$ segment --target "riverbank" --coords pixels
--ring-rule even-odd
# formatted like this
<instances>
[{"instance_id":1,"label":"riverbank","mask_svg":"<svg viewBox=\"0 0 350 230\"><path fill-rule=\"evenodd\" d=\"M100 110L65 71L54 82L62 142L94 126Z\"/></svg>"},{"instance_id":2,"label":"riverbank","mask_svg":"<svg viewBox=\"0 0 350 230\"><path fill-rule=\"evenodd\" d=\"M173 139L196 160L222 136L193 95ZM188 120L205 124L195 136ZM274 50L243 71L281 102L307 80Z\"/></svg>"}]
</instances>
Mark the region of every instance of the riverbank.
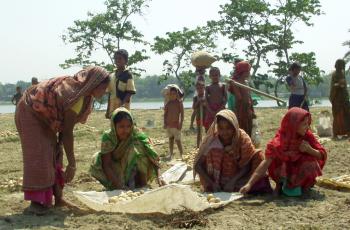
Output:
<instances>
[{"instance_id":1,"label":"riverbank","mask_svg":"<svg viewBox=\"0 0 350 230\"><path fill-rule=\"evenodd\" d=\"M202 218L207 219L208 223L202 227L196 226L195 229L347 229L350 225L350 193L334 191L315 186L310 193L300 198L274 197L270 195L248 197L217 210L211 210L203 213ZM168 217L160 216L139 216L90 212L77 214L63 209L54 209L50 215L44 217L28 216L22 214L23 209L28 206L28 202L23 201L23 195L19 190L12 192L0 188L0 229L16 229L20 228L49 229L65 228L70 229L173 229ZM74 181L65 187L65 196L73 202L77 202L73 195L73 191L78 191L102 190L102 186L89 176L88 169L92 154L100 149L100 136L103 131L108 129L109 123L104 117L104 112L93 112L86 125L78 125L75 130L75 151L77 162L77 171ZM0 182L9 179L17 179L22 176L22 154L13 119L13 114L1 114L0 119L0 130L14 133L11 137L6 138L0 137ZM324 145L328 152L328 160L324 170L324 176L333 177L345 174L350 174L350 143L346 140L341 141L328 141ZM166 155L168 150L166 134L162 128L162 110L134 110L133 114L139 127L143 128L150 137L157 140L166 140L165 144L155 146L156 151L162 156ZM256 111L262 134L262 147L274 136L286 109L257 108ZM191 110L186 109L183 136L183 143L185 152L192 150L195 145L195 134L187 130L189 125ZM325 109L331 111L329 107L324 108L312 108L313 122L317 122L319 112ZM147 120L154 120L154 127L147 127ZM169 167L163 162L163 171Z\"/></svg>"}]
</instances>

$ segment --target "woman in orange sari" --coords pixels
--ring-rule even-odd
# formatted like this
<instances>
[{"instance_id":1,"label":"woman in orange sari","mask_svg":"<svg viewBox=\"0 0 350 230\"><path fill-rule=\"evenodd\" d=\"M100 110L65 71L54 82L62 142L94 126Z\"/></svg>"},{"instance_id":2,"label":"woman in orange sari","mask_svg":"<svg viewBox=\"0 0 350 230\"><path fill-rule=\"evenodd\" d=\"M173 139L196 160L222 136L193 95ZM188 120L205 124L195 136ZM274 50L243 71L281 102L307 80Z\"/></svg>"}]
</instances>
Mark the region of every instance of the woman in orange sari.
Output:
<instances>
[{"instance_id":1,"label":"woman in orange sari","mask_svg":"<svg viewBox=\"0 0 350 230\"><path fill-rule=\"evenodd\" d=\"M345 61L341 59L338 59L335 64L335 69L336 69L332 75L330 95L330 100L332 104L333 122L333 137L340 135L348 135L349 137L350 131L350 111L349 96L347 88L347 85L345 77Z\"/></svg>"},{"instance_id":2,"label":"woman in orange sari","mask_svg":"<svg viewBox=\"0 0 350 230\"><path fill-rule=\"evenodd\" d=\"M309 112L303 109L296 107L292 107L287 113L282 120L280 128L273 139L268 143L265 155L266 159L262 162L246 185L242 188L240 192L245 193L249 192L257 181L269 171L269 175L276 183L275 193L278 194L282 193L288 196L300 196L304 192L311 188L315 183L317 177L322 175L322 170L325 164L327 157L326 151L313 135L309 128L311 123L311 116Z\"/></svg>"},{"instance_id":3,"label":"woman in orange sari","mask_svg":"<svg viewBox=\"0 0 350 230\"><path fill-rule=\"evenodd\" d=\"M249 136L241 129L239 127L237 119L234 113L229 110L222 110L217 114L214 122L208 131L206 136L201 145L198 154L195 159L194 164L195 172L199 174L201 184L206 192L216 192L220 191L233 192L237 192L248 180L257 167L263 160L262 150L256 150ZM267 192L272 192L267 175L257 183L251 191L252 193Z\"/></svg>"},{"instance_id":4,"label":"woman in orange sari","mask_svg":"<svg viewBox=\"0 0 350 230\"><path fill-rule=\"evenodd\" d=\"M62 199L62 191L64 182L69 182L73 179L76 169L76 165L73 146L74 145L73 128L76 123L85 123L92 110L93 97L102 97L109 82L109 75L107 71L99 67L91 67L77 73L73 77L67 76L57 77L40 83L26 90L17 107L15 116L16 126L19 133L23 154L24 171L23 178L23 188L25 200L30 200L31 204L26 211L36 214L45 214L51 206L53 195L55 198L55 205L64 205L69 204ZM63 172L63 147L64 147L68 164Z\"/></svg>"}]
</instances>

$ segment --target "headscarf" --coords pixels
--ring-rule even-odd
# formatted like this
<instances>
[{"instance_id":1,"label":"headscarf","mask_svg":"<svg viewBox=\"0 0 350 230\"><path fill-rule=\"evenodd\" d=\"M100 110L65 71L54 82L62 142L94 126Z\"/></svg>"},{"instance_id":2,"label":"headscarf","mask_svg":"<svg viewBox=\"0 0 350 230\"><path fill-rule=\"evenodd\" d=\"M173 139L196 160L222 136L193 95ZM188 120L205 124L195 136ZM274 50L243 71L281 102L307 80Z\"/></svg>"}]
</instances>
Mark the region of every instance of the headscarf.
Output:
<instances>
[{"instance_id":1,"label":"headscarf","mask_svg":"<svg viewBox=\"0 0 350 230\"><path fill-rule=\"evenodd\" d=\"M311 123L311 114L307 111L303 109L296 107L292 107L285 115L282 120L281 125L276 134L274 138L268 143L265 155L268 157L274 158L277 157L283 161L295 161L299 159L302 155L299 150L299 147L303 140L307 141L314 148L315 148L325 155L326 153L325 149L321 146L312 133L309 128L304 136L300 136L297 132L299 126L305 118L309 118L309 126ZM319 160L319 163L322 169L326 159Z\"/></svg>"},{"instance_id":2,"label":"headscarf","mask_svg":"<svg viewBox=\"0 0 350 230\"><path fill-rule=\"evenodd\" d=\"M46 81L41 82L37 85L30 87L25 93L25 101L28 106L30 106L39 119L48 125L55 132L59 132L63 130L64 120L64 113L69 109L82 97L84 97L84 104L82 110L78 116L78 121L82 123L86 122L87 116L91 113L93 100L92 93L95 88L99 86L102 81L109 77L108 71L100 67L90 67L80 71L72 77L68 76L57 77Z\"/></svg>"},{"instance_id":3,"label":"headscarf","mask_svg":"<svg viewBox=\"0 0 350 230\"><path fill-rule=\"evenodd\" d=\"M242 61L238 63L235 68L233 79L236 80L240 80L240 76L244 73L246 72L250 72L251 68L251 66L248 62L244 61Z\"/></svg>"},{"instance_id":4,"label":"headscarf","mask_svg":"<svg viewBox=\"0 0 350 230\"><path fill-rule=\"evenodd\" d=\"M102 137L101 148L101 152L100 150L101 155L105 154L112 153L112 158L116 160L120 155L127 153L129 149L133 147L136 144L141 144L144 148L145 152L144 153L152 163L160 168L158 160L159 160L158 155L152 148L150 144L150 140L146 134L140 131L134 126L134 122L131 114L125 107L120 107L113 112L110 121L110 130L103 133ZM132 130L130 135L127 140L122 141L118 140L117 136L116 127L114 122L114 118L121 112L127 113L130 117L132 121ZM132 160L128 164L126 170L126 181L130 175L132 170L136 164L139 156L135 154Z\"/></svg>"},{"instance_id":5,"label":"headscarf","mask_svg":"<svg viewBox=\"0 0 350 230\"><path fill-rule=\"evenodd\" d=\"M234 127L235 133L234 133L231 145L224 147L222 146L227 154L234 154L238 164L241 168L245 166L258 151L255 148L249 136L244 130L240 129L236 115L231 110L225 109L217 113L214 121L209 129L200 146L198 153L195 158L193 169L195 167L201 157L207 155L210 150L211 145L218 140L218 117L221 117L225 119ZM194 175L195 177L195 170Z\"/></svg>"}]
</instances>

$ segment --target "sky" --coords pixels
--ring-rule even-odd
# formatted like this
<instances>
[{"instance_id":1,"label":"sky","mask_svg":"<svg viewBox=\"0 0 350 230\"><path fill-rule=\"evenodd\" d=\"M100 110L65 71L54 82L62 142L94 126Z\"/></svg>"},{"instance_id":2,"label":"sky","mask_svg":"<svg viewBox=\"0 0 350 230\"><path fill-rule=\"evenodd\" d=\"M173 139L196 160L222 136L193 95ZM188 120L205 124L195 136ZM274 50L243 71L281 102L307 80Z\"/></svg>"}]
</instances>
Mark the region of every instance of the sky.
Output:
<instances>
[{"instance_id":1,"label":"sky","mask_svg":"<svg viewBox=\"0 0 350 230\"><path fill-rule=\"evenodd\" d=\"M100 12L105 9L104 0L0 0L1 5L0 12L0 65L1 69L0 82L5 83L14 83L19 80L29 81L34 76L40 79L45 79L66 74L73 74L80 69L76 67L64 70L58 66L66 60L75 56L74 46L63 43L61 37L69 26L73 25L74 20L85 19L88 11L93 12ZM314 27L301 26L295 29L297 39L304 41L304 44L297 46L294 51L316 52L317 63L321 69L327 72L332 71L335 60L343 56L349 48L342 46L343 41L350 40L350 23L346 20L350 7L350 0L321 0L322 10L325 14L313 18ZM144 34L145 40L152 41L154 37L163 35L167 32L180 30L184 27L193 28L199 25L205 25L206 21L220 18L218 12L220 4L225 4L228 0L153 0L143 17L133 17L134 23ZM146 69L146 75L162 74L164 57L149 52L151 58L137 66ZM219 67L222 73L227 74L231 71L232 65L220 62L214 64ZM223 40L219 40L219 47L231 47L230 42ZM95 56L100 59L107 58L100 53ZM125 49L134 49L132 45L128 44ZM240 47L236 46L237 52L240 53Z\"/></svg>"}]
</instances>

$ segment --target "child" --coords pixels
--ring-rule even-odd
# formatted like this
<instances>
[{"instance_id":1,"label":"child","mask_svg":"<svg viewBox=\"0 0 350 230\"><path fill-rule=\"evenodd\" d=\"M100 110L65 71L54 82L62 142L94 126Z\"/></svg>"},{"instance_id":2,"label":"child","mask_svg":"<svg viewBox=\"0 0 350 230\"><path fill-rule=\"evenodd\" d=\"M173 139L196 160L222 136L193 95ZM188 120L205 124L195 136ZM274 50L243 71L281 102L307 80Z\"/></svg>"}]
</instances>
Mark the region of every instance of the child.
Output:
<instances>
[{"instance_id":1,"label":"child","mask_svg":"<svg viewBox=\"0 0 350 230\"><path fill-rule=\"evenodd\" d=\"M206 192L216 192L220 191L231 192L237 192L248 181L255 170L263 160L263 156L262 151L255 149L249 136L241 129L239 127L237 119L235 115L232 111L225 109L216 114L216 118L213 124L208 131L206 136L201 145L193 167L195 172L199 174L201 184ZM267 174L254 186L254 188L250 191L255 193L266 192L272 192Z\"/></svg>"},{"instance_id":2,"label":"child","mask_svg":"<svg viewBox=\"0 0 350 230\"><path fill-rule=\"evenodd\" d=\"M308 111L309 111L309 109L307 99L307 87L305 82L302 76L299 75L301 71L301 66L300 64L295 62L290 66L289 71L289 75L286 80L291 92L291 94L289 98L289 109L293 107L300 107Z\"/></svg>"},{"instance_id":3,"label":"child","mask_svg":"<svg viewBox=\"0 0 350 230\"><path fill-rule=\"evenodd\" d=\"M278 194L281 192L288 196L299 196L304 192L311 188L315 183L317 177L322 175L322 169L324 166L327 158L327 154L324 148L317 140L310 130L311 116L309 112L300 108L294 107L289 110L282 120L280 129L277 131L276 135L267 145L265 156L266 159L261 163L246 185L239 192L244 193L249 192L253 185L268 171L270 176L276 183L275 193Z\"/></svg>"},{"instance_id":4,"label":"child","mask_svg":"<svg viewBox=\"0 0 350 230\"><path fill-rule=\"evenodd\" d=\"M124 107L130 110L130 106L131 96L136 93L134 82L131 72L127 69L128 57L128 53L125 49L121 49L116 51L114 55L114 60L117 68L111 76L111 81L106 93L109 93L108 102L108 106L106 114L106 117L110 118L112 112L116 109L120 107Z\"/></svg>"},{"instance_id":5,"label":"child","mask_svg":"<svg viewBox=\"0 0 350 230\"><path fill-rule=\"evenodd\" d=\"M170 160L171 160L173 155L174 141L175 141L178 147L180 154L182 160L183 152L183 150L181 140L181 131L184 119L184 110L183 103L179 98L179 94L177 89L173 87L171 88L170 89L170 99L165 106L164 117L164 128L167 129L167 133L169 138Z\"/></svg>"},{"instance_id":6,"label":"child","mask_svg":"<svg viewBox=\"0 0 350 230\"><path fill-rule=\"evenodd\" d=\"M197 88L197 84L204 84L205 87L205 74L206 68L204 67L196 67L196 80L195 85ZM191 116L190 130L194 130L194 128L193 124L196 117L196 112L194 109ZM196 89L193 100L198 94L197 90Z\"/></svg>"},{"instance_id":7,"label":"child","mask_svg":"<svg viewBox=\"0 0 350 230\"><path fill-rule=\"evenodd\" d=\"M17 86L16 89L16 93L13 97L11 101L12 101L13 105L17 105L22 96L22 92L21 87Z\"/></svg>"},{"instance_id":8,"label":"child","mask_svg":"<svg viewBox=\"0 0 350 230\"><path fill-rule=\"evenodd\" d=\"M219 82L220 80L220 72L219 68L215 67L212 67L209 72L209 76L211 80L211 84L205 88L205 94L207 106L207 110L205 122L204 126L205 126L206 131L207 131L214 120L215 118L216 113L225 108L225 107L227 100L227 94L226 92L225 85Z\"/></svg>"},{"instance_id":9,"label":"child","mask_svg":"<svg viewBox=\"0 0 350 230\"><path fill-rule=\"evenodd\" d=\"M235 103L233 111L234 111L238 119L240 128L242 129L251 137L252 134L253 120L256 117L253 106L253 101L250 94L250 91L246 89L240 88L236 86L232 82L228 90L233 94L235 99ZM251 66L248 62L243 61L236 64L235 73L232 79L242 84L248 84L246 83L250 76L250 72Z\"/></svg>"},{"instance_id":10,"label":"child","mask_svg":"<svg viewBox=\"0 0 350 230\"><path fill-rule=\"evenodd\" d=\"M201 129L203 125L205 117L206 112L205 93L205 86L204 82L198 82L196 86L196 90L197 94L193 99L193 104L192 106L193 112L195 115L197 127L197 147L198 149L201 142Z\"/></svg>"}]
</instances>

